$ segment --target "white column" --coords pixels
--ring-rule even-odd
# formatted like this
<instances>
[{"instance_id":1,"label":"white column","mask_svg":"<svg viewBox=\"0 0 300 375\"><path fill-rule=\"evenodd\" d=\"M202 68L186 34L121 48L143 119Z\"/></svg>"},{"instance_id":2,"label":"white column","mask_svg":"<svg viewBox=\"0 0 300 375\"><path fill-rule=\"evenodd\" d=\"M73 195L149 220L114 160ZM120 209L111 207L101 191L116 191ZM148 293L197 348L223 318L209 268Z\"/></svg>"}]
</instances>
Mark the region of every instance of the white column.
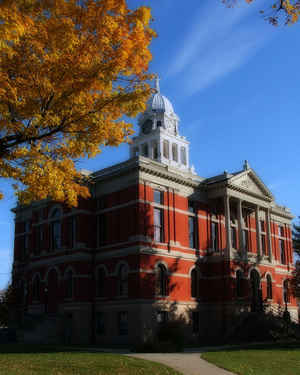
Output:
<instances>
[{"instance_id":1,"label":"white column","mask_svg":"<svg viewBox=\"0 0 300 375\"><path fill-rule=\"evenodd\" d=\"M224 200L224 207L225 219L226 237L226 252L225 254L227 258L230 258L231 250L231 234L230 215L230 197L227 195L225 195Z\"/></svg>"},{"instance_id":2,"label":"white column","mask_svg":"<svg viewBox=\"0 0 300 375\"><path fill-rule=\"evenodd\" d=\"M267 241L268 245L269 257L269 261L272 262L272 244L271 233L270 216L270 211L269 207L266 211L267 232L267 236L268 240Z\"/></svg>"},{"instance_id":3,"label":"white column","mask_svg":"<svg viewBox=\"0 0 300 375\"><path fill-rule=\"evenodd\" d=\"M256 226L256 230L257 248L257 254L258 256L262 256L261 236L261 231L259 217L259 207L258 204L255 208L255 212Z\"/></svg>"}]
</instances>

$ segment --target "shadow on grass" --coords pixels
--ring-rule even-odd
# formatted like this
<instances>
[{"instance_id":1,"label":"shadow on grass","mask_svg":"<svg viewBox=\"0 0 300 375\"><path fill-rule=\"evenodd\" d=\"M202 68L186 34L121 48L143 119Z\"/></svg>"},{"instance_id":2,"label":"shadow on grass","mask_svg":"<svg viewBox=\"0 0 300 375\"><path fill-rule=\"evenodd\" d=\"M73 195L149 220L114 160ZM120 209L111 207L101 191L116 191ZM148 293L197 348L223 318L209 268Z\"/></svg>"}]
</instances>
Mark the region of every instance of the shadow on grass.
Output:
<instances>
[{"instance_id":1,"label":"shadow on grass","mask_svg":"<svg viewBox=\"0 0 300 375\"><path fill-rule=\"evenodd\" d=\"M284 350L288 351L295 350L299 350L300 348L300 341L297 341L293 342L281 342L267 343L263 343L245 344L245 343L238 345L236 344L232 346L227 346L217 347L215 348L211 347L207 348L206 352L214 352L227 351L227 352L231 351L250 350L278 350L282 351Z\"/></svg>"},{"instance_id":2,"label":"shadow on grass","mask_svg":"<svg viewBox=\"0 0 300 375\"><path fill-rule=\"evenodd\" d=\"M73 352L98 353L102 352L101 348L97 347L84 347L68 346L64 347L64 346L49 345L43 344L21 344L15 343L17 344L0 344L0 354L4 354L28 353L67 353Z\"/></svg>"}]
</instances>

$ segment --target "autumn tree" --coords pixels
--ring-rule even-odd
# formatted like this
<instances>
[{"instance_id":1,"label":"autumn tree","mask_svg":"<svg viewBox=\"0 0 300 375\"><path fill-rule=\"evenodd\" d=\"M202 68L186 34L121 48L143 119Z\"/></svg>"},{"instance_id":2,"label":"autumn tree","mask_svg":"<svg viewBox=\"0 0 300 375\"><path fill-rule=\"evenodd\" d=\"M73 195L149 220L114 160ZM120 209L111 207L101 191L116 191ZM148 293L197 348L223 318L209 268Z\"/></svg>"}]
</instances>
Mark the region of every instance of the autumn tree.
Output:
<instances>
[{"instance_id":1,"label":"autumn tree","mask_svg":"<svg viewBox=\"0 0 300 375\"><path fill-rule=\"evenodd\" d=\"M10 319L10 315L12 307L16 305L16 293L11 283L8 287L3 290L0 291L0 327L3 326L7 326L9 323Z\"/></svg>"},{"instance_id":2,"label":"autumn tree","mask_svg":"<svg viewBox=\"0 0 300 375\"><path fill-rule=\"evenodd\" d=\"M300 12L300 0L269 0L270 4L268 8L260 10L261 15L269 22L273 25L276 26L282 23L289 25L297 22L299 18ZM247 3L252 3L257 0L222 0L223 3L230 7L236 6L239 2L243 1Z\"/></svg>"},{"instance_id":3,"label":"autumn tree","mask_svg":"<svg viewBox=\"0 0 300 375\"><path fill-rule=\"evenodd\" d=\"M17 182L13 185L21 203L48 198L58 201L64 201L70 205L76 205L78 196L89 197L89 192L82 175L76 171L75 162L80 157L93 157L101 152L101 148L107 145L116 146L127 140L132 131L132 125L124 119L135 116L145 109L145 103L151 91L147 82L151 77L147 72L151 54L148 47L155 34L150 27L151 17L150 8L142 6L131 11L124 0L1 0L0 6L0 178L12 178Z\"/></svg>"}]
</instances>

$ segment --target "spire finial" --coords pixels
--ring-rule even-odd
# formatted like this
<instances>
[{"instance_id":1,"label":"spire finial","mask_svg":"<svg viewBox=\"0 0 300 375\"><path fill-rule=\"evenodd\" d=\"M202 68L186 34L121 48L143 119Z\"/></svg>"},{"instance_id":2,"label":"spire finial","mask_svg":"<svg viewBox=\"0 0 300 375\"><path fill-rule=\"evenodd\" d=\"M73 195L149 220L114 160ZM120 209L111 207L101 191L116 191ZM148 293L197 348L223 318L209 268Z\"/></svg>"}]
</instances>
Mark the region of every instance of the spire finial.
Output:
<instances>
[{"instance_id":1,"label":"spire finial","mask_svg":"<svg viewBox=\"0 0 300 375\"><path fill-rule=\"evenodd\" d=\"M250 166L248 160L245 160L244 162L243 169L246 170L250 169Z\"/></svg>"},{"instance_id":2,"label":"spire finial","mask_svg":"<svg viewBox=\"0 0 300 375\"><path fill-rule=\"evenodd\" d=\"M157 92L160 93L160 89L159 82L160 80L158 74L156 74L155 83Z\"/></svg>"}]
</instances>

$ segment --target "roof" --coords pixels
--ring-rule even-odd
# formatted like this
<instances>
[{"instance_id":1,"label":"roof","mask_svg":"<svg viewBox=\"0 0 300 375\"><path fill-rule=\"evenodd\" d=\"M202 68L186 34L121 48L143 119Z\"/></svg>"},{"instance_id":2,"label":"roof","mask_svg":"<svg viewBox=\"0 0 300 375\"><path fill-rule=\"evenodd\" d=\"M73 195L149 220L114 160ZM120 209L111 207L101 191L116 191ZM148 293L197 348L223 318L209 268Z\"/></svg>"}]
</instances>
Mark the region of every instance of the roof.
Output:
<instances>
[{"instance_id":1,"label":"roof","mask_svg":"<svg viewBox=\"0 0 300 375\"><path fill-rule=\"evenodd\" d=\"M172 105L168 98L158 92L157 93L153 95L150 99L147 104L147 110L151 110L157 112L163 112L167 114L174 114L174 110Z\"/></svg>"}]
</instances>

